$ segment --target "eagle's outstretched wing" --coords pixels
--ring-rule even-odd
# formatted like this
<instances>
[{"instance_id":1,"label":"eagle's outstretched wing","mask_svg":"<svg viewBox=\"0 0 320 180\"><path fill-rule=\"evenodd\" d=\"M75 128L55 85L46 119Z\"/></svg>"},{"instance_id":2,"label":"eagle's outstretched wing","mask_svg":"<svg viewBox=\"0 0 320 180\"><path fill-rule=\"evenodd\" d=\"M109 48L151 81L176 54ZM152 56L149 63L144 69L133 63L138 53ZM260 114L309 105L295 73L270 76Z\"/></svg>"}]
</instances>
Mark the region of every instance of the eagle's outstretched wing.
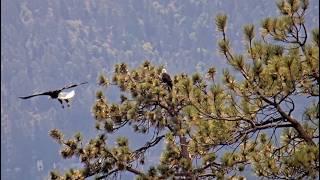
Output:
<instances>
[{"instance_id":1,"label":"eagle's outstretched wing","mask_svg":"<svg viewBox=\"0 0 320 180\"><path fill-rule=\"evenodd\" d=\"M18 97L22 99L27 99L37 96L47 95L50 96L50 92L43 92L45 93L41 93L28 96L22 97Z\"/></svg>"},{"instance_id":2,"label":"eagle's outstretched wing","mask_svg":"<svg viewBox=\"0 0 320 180\"><path fill-rule=\"evenodd\" d=\"M75 84L69 85L59 90L63 91L61 90L63 90L72 88L83 84L87 84L89 82L83 82L79 84Z\"/></svg>"},{"instance_id":3,"label":"eagle's outstretched wing","mask_svg":"<svg viewBox=\"0 0 320 180\"><path fill-rule=\"evenodd\" d=\"M19 98L24 99L28 99L36 96L47 95L54 99L57 98L58 98L58 97L61 92L63 90L75 87L83 84L87 84L89 82L82 82L84 83L77 84L73 84L60 89L59 90L49 91L42 93L32 95L23 97L19 97ZM60 95L62 97L64 97L64 94L61 95L63 96ZM74 94L73 95L74 97Z\"/></svg>"}]
</instances>

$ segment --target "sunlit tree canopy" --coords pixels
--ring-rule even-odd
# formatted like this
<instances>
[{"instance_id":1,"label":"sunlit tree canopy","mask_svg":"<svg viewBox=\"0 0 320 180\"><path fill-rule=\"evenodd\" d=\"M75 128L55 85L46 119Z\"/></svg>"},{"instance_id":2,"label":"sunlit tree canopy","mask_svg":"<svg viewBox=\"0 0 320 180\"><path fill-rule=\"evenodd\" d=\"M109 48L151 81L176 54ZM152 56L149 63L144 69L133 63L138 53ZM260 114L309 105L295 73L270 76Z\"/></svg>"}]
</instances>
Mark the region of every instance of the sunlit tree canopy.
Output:
<instances>
[{"instance_id":1,"label":"sunlit tree canopy","mask_svg":"<svg viewBox=\"0 0 320 180\"><path fill-rule=\"evenodd\" d=\"M77 157L84 166L78 169L71 169L63 175L52 171L50 179L83 179L89 177L100 179L114 177L125 171L132 173L139 179L166 179L171 178L200 179L227 178L241 179L245 178L243 171L248 169L258 177L274 179L314 179L319 178L319 28L308 30L305 25L305 15L309 4L307 0L280 0L276 5L280 13L277 17L262 19L260 28L250 23L243 26L244 51L240 53L232 48L232 43L228 35L228 14L218 14L215 18L215 23L220 39L217 43L221 58L230 66L225 69L217 69L212 61L212 67L208 67L206 74L197 73L189 74L184 73L176 74L170 73L173 85L172 90L161 80L162 67L147 61L137 67L130 67L124 63L115 64L113 77L99 76L98 83L103 88L96 93L96 100L92 107L92 111L99 134L84 144L82 134L77 134L73 137L67 138L56 128L49 133L61 146L61 155L65 158ZM108 145L108 136L124 127L131 127L135 133L152 134L151 139L146 139L145 145L135 149L130 148L130 137L118 137L115 146ZM146 152L163 142L164 146L157 165L142 169L148 157ZM118 86L121 94L119 103L112 103L105 97L105 90L111 86ZM222 79L215 78L217 73L222 73ZM297 108L303 108L304 112L297 112Z\"/></svg>"}]
</instances>

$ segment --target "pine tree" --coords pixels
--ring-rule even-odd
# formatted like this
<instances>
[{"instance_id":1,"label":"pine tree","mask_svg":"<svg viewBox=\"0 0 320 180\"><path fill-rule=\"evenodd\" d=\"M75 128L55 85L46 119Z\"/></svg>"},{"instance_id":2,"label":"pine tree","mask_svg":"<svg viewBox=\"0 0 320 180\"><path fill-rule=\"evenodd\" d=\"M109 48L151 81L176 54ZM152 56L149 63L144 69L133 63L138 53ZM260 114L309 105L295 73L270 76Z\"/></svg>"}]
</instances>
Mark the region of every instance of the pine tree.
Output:
<instances>
[{"instance_id":1,"label":"pine tree","mask_svg":"<svg viewBox=\"0 0 320 180\"><path fill-rule=\"evenodd\" d=\"M215 20L217 29L221 34L221 39L218 43L220 53L225 58L231 69L224 69L222 83L215 79L216 67L209 68L206 76L196 73L192 75L180 74L172 76L174 86L170 91L160 79L163 66L156 66L147 61L138 67L131 70L125 63L117 64L111 80L101 74L98 81L102 87L118 86L122 94L120 103L109 103L102 90L96 93L96 101L92 109L96 122L96 128L102 132L87 143L83 145L82 134L77 134L67 140L57 128L49 133L62 146L61 155L65 158L77 157L85 166L81 169L71 169L62 175L56 172L51 172L51 179L82 179L93 176L99 179L117 176L122 170L136 175L137 179L207 179L218 178L243 179L241 172L249 168L259 177L282 179L296 179L307 178L316 179L319 175L319 55L319 29L315 29L309 34L306 28L304 15L308 7L308 0L281 0L276 4L281 14L277 17L264 19L261 24L261 38L256 36L256 27L251 24L244 26L245 52L238 54L233 51L231 43L227 35L227 16L219 13ZM107 136L125 126L131 126L136 133L153 134L153 137L138 149L130 149L128 137L119 137L114 147L107 145ZM161 142L166 142L158 164L143 172L137 165L144 165L147 151ZM305 113L298 115L294 112L299 105L305 108Z\"/></svg>"}]
</instances>

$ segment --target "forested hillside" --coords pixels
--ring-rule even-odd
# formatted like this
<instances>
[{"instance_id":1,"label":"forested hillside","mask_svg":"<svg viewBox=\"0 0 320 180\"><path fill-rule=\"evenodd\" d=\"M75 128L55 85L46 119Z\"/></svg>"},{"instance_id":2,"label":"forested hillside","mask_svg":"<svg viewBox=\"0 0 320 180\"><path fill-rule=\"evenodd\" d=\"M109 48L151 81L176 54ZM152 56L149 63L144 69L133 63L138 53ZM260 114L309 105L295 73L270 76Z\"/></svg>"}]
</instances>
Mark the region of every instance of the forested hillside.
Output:
<instances>
[{"instance_id":1,"label":"forested hillside","mask_svg":"<svg viewBox=\"0 0 320 180\"><path fill-rule=\"evenodd\" d=\"M62 160L59 154L59 147L48 135L49 129L58 128L65 132L69 136L78 131L84 133L88 138L96 134L94 120L91 110L96 98L96 91L100 89L96 82L100 72L111 77L116 63L124 62L133 68L137 67L146 60L157 65L164 65L170 74L199 72L204 74L209 66L213 65L220 70L217 78L221 77L221 69L226 66L226 62L218 52L217 42L220 37L215 25L215 16L219 13L226 13L228 17L227 35L231 39L235 53L244 50L242 29L244 24L250 23L260 26L260 20L265 17L277 15L276 5L274 1L238 0L227 1L213 0L143 0L139 1L129 0L93 0L71 1L57 0L53 1L45 0L1 0L1 135L1 178L14 180L23 177L27 177L31 179L41 179L48 177L49 171L55 168L63 170L70 167L79 165L77 158L69 161ZM18 97L61 87L71 83L78 83L88 80L89 84L76 88L76 96L69 108L62 109L58 102L42 97L26 100L17 99ZM306 15L306 25L309 29L319 26L319 0L310 0L310 5ZM111 102L120 102L118 88L109 88L106 95ZM143 136L137 136L137 142L129 142L135 146ZM119 132L127 136L131 130ZM255 32L259 34L258 27Z\"/></svg>"}]
</instances>

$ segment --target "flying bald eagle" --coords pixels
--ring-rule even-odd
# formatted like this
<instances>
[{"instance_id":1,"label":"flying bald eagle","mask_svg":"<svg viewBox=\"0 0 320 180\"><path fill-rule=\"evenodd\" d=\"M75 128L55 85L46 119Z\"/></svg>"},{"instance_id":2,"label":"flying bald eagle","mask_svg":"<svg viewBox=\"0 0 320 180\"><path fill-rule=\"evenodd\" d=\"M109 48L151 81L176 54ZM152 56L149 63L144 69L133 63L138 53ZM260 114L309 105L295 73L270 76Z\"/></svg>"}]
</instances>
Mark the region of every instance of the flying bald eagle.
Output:
<instances>
[{"instance_id":1,"label":"flying bald eagle","mask_svg":"<svg viewBox=\"0 0 320 180\"><path fill-rule=\"evenodd\" d=\"M63 101L65 101L66 102L68 107L70 106L69 101L70 99L74 97L75 93L75 91L73 90L69 92L64 92L63 90L69 89L83 84L87 84L89 82L82 82L84 83L77 84L73 84L62 88L57 90L49 91L32 95L23 97L19 97L19 98L24 99L28 99L36 96L40 96L47 95L51 97L51 99L57 99L60 103L62 106L62 108L64 108Z\"/></svg>"},{"instance_id":2,"label":"flying bald eagle","mask_svg":"<svg viewBox=\"0 0 320 180\"><path fill-rule=\"evenodd\" d=\"M161 81L167 85L170 91L172 90L173 85L172 80L170 76L167 72L166 69L162 69L161 77Z\"/></svg>"}]
</instances>

